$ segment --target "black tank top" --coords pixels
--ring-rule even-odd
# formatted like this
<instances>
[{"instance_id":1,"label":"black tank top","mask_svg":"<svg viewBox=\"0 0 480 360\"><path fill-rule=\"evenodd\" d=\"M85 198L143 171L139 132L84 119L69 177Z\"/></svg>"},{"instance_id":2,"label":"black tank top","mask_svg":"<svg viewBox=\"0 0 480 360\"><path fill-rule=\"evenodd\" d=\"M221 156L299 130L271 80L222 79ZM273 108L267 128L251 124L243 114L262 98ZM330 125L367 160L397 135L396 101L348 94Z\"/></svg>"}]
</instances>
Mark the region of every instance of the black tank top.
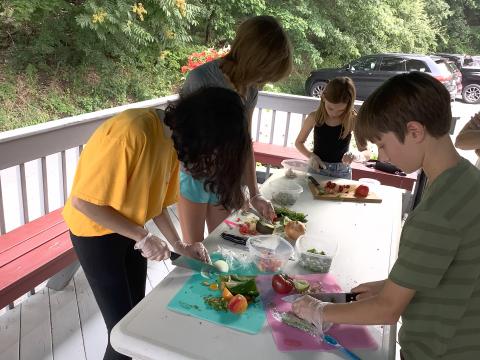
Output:
<instances>
[{"instance_id":1,"label":"black tank top","mask_svg":"<svg viewBox=\"0 0 480 360\"><path fill-rule=\"evenodd\" d=\"M320 126L314 126L314 153L319 156L321 160L328 162L335 163L341 162L344 154L348 151L351 138L351 134L348 134L343 140L341 136L343 128L342 125L334 126L329 126L325 123Z\"/></svg>"}]
</instances>

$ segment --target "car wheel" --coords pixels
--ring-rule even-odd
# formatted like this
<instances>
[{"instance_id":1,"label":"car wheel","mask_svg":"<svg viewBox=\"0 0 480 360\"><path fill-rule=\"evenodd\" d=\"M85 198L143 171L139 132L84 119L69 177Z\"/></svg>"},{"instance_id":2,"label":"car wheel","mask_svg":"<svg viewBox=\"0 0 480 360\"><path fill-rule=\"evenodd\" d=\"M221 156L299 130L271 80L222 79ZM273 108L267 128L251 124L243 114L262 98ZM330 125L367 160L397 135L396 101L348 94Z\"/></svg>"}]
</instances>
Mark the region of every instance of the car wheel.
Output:
<instances>
[{"instance_id":1,"label":"car wheel","mask_svg":"<svg viewBox=\"0 0 480 360\"><path fill-rule=\"evenodd\" d=\"M462 93L462 97L465 102L471 104L475 104L480 103L480 84L471 84L464 87Z\"/></svg>"},{"instance_id":2,"label":"car wheel","mask_svg":"<svg viewBox=\"0 0 480 360\"><path fill-rule=\"evenodd\" d=\"M327 83L328 82L321 81L317 81L315 82L314 82L310 89L310 96L315 97L321 97L322 94L326 87Z\"/></svg>"}]
</instances>

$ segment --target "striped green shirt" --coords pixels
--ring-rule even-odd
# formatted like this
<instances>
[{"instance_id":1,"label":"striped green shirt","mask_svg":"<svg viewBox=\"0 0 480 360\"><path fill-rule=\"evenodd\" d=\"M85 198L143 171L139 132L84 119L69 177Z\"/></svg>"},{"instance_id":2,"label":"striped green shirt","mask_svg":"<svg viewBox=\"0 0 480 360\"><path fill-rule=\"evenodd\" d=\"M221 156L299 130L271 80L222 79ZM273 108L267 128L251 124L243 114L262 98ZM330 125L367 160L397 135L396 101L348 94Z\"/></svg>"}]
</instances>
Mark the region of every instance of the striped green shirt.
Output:
<instances>
[{"instance_id":1,"label":"striped green shirt","mask_svg":"<svg viewBox=\"0 0 480 360\"><path fill-rule=\"evenodd\" d=\"M399 342L407 360L416 359L450 359L455 360L480 359L480 171L463 158L457 165L441 174L427 189L421 202L408 218L404 226L401 237L398 258L389 276L392 281L401 286L416 290L416 294L402 316L402 325L399 335Z\"/></svg>"}]
</instances>

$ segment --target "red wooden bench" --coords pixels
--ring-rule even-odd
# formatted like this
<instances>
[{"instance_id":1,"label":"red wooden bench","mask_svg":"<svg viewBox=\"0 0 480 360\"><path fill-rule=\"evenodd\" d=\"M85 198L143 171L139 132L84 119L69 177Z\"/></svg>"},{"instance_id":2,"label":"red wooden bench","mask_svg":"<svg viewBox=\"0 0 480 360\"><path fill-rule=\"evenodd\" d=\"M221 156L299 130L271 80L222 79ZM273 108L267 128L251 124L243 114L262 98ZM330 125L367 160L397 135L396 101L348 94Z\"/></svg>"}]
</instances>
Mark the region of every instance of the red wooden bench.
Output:
<instances>
[{"instance_id":1,"label":"red wooden bench","mask_svg":"<svg viewBox=\"0 0 480 360\"><path fill-rule=\"evenodd\" d=\"M68 229L61 215L61 208L0 236L0 309L12 303L16 299L27 293L43 282L76 262L76 256L69 235Z\"/></svg>"},{"instance_id":2,"label":"red wooden bench","mask_svg":"<svg viewBox=\"0 0 480 360\"><path fill-rule=\"evenodd\" d=\"M352 170L352 179L357 180L361 178L373 178L378 180L382 185L386 185L404 189L409 191L413 191L414 185L417 179L417 174L415 173L402 176L388 173L370 168L360 163L354 163L351 164ZM299 152L295 147L286 147L279 145L257 142L253 142L254 153L256 161L261 163L279 167L281 167L281 162L285 159L306 159L304 155Z\"/></svg>"}]
</instances>

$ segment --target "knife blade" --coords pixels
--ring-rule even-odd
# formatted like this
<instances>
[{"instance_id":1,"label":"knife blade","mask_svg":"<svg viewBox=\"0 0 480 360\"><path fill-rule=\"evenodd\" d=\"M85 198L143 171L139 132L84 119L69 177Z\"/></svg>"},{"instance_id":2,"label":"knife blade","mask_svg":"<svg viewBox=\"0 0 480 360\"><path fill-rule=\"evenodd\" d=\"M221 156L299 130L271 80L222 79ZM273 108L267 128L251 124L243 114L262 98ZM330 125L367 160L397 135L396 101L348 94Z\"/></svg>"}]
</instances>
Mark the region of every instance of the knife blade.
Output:
<instances>
[{"instance_id":1,"label":"knife blade","mask_svg":"<svg viewBox=\"0 0 480 360\"><path fill-rule=\"evenodd\" d=\"M192 258L179 254L175 252L171 251L171 255L170 259L174 265L192 270L196 272L218 273L219 271L214 265Z\"/></svg>"},{"instance_id":2,"label":"knife blade","mask_svg":"<svg viewBox=\"0 0 480 360\"><path fill-rule=\"evenodd\" d=\"M307 294L315 298L325 302L340 303L345 303L353 301L357 301L356 300L357 293L348 292L350 293L327 293ZM293 303L296 300L305 294L292 294L294 295L289 295L282 298L282 300L289 303Z\"/></svg>"}]
</instances>

